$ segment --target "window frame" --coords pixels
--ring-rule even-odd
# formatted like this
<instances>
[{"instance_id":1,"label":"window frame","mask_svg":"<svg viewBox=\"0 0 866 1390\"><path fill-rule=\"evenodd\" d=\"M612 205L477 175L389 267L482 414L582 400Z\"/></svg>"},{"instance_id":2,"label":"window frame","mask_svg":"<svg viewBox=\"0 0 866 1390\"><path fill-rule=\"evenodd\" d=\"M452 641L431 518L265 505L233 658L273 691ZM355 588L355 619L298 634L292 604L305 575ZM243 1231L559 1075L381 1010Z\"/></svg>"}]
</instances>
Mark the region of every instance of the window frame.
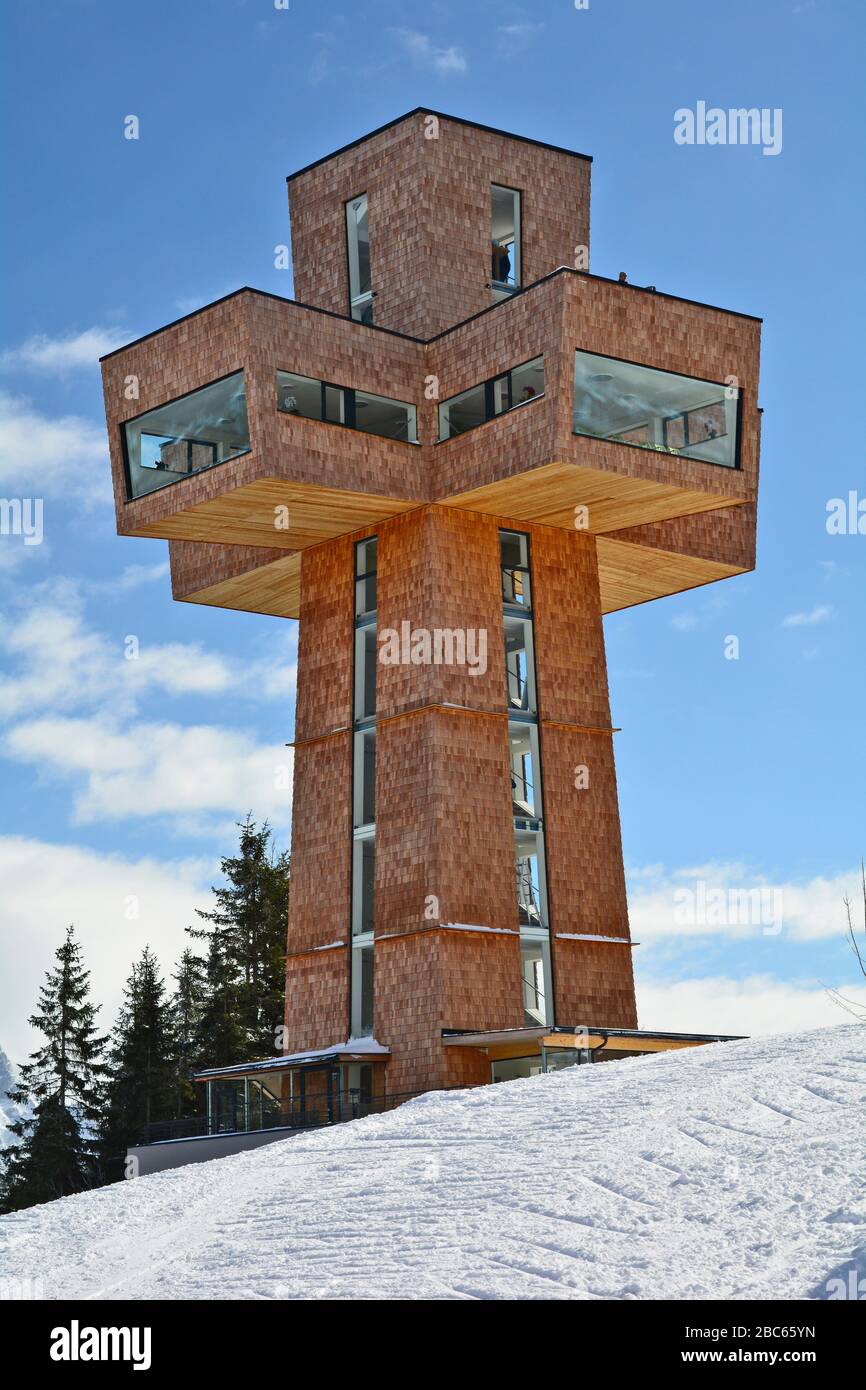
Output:
<instances>
[{"instance_id":1,"label":"window frame","mask_svg":"<svg viewBox=\"0 0 866 1390\"><path fill-rule=\"evenodd\" d=\"M275 372L276 394L276 407L278 415L305 419L314 423L332 425L375 436L399 445L419 446L417 418L419 413L417 403L388 397L366 388L343 386L335 382L319 378L308 377L306 373L279 367ZM356 396L359 392L363 396L370 396L406 409L410 423L414 425L415 439L402 439L361 428L357 425L356 408ZM319 417L286 411L280 404L279 376L299 377L321 387L320 405L321 413ZM326 393L329 389L341 393L344 417L342 421L329 419L326 414Z\"/></svg>"},{"instance_id":2,"label":"window frame","mask_svg":"<svg viewBox=\"0 0 866 1390\"><path fill-rule=\"evenodd\" d=\"M126 431L128 425L134 424L153 412L175 404L203 390L239 375L243 378L245 405L248 401L246 388L245 369L241 366L159 403L118 423L121 447L121 452L126 494L124 505L128 505L176 483L231 462L252 452L253 446L248 405L247 406L247 433L250 439L249 447L225 459L207 464L191 473L186 474L138 496L133 495L131 472Z\"/></svg>"},{"instance_id":3,"label":"window frame","mask_svg":"<svg viewBox=\"0 0 866 1390\"><path fill-rule=\"evenodd\" d=\"M545 398L547 378L544 352L541 352L461 391L438 403L437 418L437 445L447 443L491 422L509 415L518 410ZM496 412L495 407L495 384L506 379L509 399L513 396L512 373L541 360L544 373L544 389L529 400L513 402L506 409ZM441 435L442 421L441 410L460 398L476 390L483 390L485 418L464 430L445 436Z\"/></svg>"},{"instance_id":4,"label":"window frame","mask_svg":"<svg viewBox=\"0 0 866 1390\"><path fill-rule=\"evenodd\" d=\"M513 287L492 278L492 270L489 285L494 294L494 302L499 303L522 291L524 283L523 242L523 189L503 183L491 181L491 246L492 244L492 206L493 190L498 189L515 194L517 198L517 223L514 244L517 248L519 277L515 275L515 283Z\"/></svg>"},{"instance_id":5,"label":"window frame","mask_svg":"<svg viewBox=\"0 0 866 1390\"><path fill-rule=\"evenodd\" d=\"M746 390L742 382L737 385L737 406L735 414L735 434L734 461L729 464L705 459L666 448L607 438L574 429L574 407L575 369L573 363L571 377L571 402L572 436L593 439L603 443L632 448L669 458L699 463L704 466L722 468L728 473L741 472L742 430L743 406ZM723 393L730 389L729 383L722 383L709 378L694 376L650 363L615 356L586 347L575 347L574 352L575 356L580 353L627 366L637 367L690 382L718 387ZM681 418L682 412L675 412L666 417L659 417L664 420ZM639 428L641 421L630 428Z\"/></svg>"},{"instance_id":6,"label":"window frame","mask_svg":"<svg viewBox=\"0 0 866 1390\"><path fill-rule=\"evenodd\" d=\"M367 326L373 326L373 302L376 296L372 286L372 257L370 253L371 242L369 236L369 194L366 189L344 201L344 229L346 260L349 317L354 321L363 323ZM368 224L368 255L370 259L370 289L353 298L352 291L352 254L350 238L349 207L362 198L366 199ZM355 309L364 305L369 305L371 317L367 321L355 315Z\"/></svg>"}]
</instances>

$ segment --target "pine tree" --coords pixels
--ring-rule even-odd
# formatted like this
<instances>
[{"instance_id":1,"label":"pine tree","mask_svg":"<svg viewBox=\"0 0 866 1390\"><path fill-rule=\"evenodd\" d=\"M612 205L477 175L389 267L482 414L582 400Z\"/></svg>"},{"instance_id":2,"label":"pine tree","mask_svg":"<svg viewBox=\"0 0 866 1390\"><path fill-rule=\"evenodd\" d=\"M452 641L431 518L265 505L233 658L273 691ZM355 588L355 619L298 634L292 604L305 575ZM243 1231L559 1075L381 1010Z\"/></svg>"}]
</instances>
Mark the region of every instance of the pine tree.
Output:
<instances>
[{"instance_id":1,"label":"pine tree","mask_svg":"<svg viewBox=\"0 0 866 1390\"><path fill-rule=\"evenodd\" d=\"M289 855L274 853L271 830L265 822L259 829L250 816L240 825L239 853L220 862L228 885L212 889L217 903L212 911L197 913L211 927L199 929L187 928L192 937L208 940L206 1003L199 1037L201 1065L221 1065L269 1056L276 1050L275 1035L283 1020L286 916L289 869Z\"/></svg>"},{"instance_id":2,"label":"pine tree","mask_svg":"<svg viewBox=\"0 0 866 1390\"><path fill-rule=\"evenodd\" d=\"M99 1146L105 1178L112 1181L123 1176L126 1151L129 1146L141 1142L147 1125L154 1120L166 1118L171 1112L174 1089L174 1063L169 1005L156 958L147 945L128 978L110 1049L110 1079L106 1091Z\"/></svg>"},{"instance_id":3,"label":"pine tree","mask_svg":"<svg viewBox=\"0 0 866 1390\"><path fill-rule=\"evenodd\" d=\"M36 1013L28 1020L47 1040L19 1070L19 1081L8 1096L26 1112L9 1127L19 1140L0 1154L0 1211L12 1211L86 1189L99 1181L94 1130L99 1117L100 1082L106 1071L101 1059L106 1039L96 1033L95 1018L99 1008L89 1001L89 972L83 967L80 948L71 925L55 955L59 965L47 973Z\"/></svg>"}]
</instances>

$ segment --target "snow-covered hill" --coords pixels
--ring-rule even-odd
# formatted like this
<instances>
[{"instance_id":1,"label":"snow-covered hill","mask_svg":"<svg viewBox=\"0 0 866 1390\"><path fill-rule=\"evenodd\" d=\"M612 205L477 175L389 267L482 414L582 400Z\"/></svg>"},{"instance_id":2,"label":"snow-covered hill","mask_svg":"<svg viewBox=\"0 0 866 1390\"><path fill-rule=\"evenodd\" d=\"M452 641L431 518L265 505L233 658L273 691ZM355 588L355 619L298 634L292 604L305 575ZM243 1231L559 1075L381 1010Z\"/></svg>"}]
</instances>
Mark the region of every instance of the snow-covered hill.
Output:
<instances>
[{"instance_id":1,"label":"snow-covered hill","mask_svg":"<svg viewBox=\"0 0 866 1390\"><path fill-rule=\"evenodd\" d=\"M392 1112L216 1161L150 1176L0 1219L1 1261L5 1278L41 1278L46 1298L509 1298L532 1299L828 1297L827 1280L844 1277L866 1250L863 1101L866 1096L866 1025L828 1029L589 1067L463 1092L433 1093Z\"/></svg>"}]
</instances>

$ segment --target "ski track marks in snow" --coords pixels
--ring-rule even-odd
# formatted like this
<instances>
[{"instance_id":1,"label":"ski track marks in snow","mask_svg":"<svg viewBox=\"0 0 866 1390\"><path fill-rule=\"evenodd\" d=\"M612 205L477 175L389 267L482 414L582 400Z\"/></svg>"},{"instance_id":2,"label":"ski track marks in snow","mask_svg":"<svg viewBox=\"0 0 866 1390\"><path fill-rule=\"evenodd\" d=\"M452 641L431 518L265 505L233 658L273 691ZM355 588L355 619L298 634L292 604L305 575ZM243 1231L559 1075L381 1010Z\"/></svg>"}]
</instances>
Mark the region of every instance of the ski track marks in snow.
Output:
<instances>
[{"instance_id":1,"label":"ski track marks in snow","mask_svg":"<svg viewBox=\"0 0 866 1390\"><path fill-rule=\"evenodd\" d=\"M0 1279L40 1279L47 1298L118 1299L348 1298L425 1299L821 1298L827 1279L853 1264L866 1239L866 1190L863 1179L866 1025L845 1024L837 1028L738 1042L577 1069L470 1091L430 1094L387 1114L282 1141L240 1155L169 1171L0 1218Z\"/></svg>"}]
</instances>

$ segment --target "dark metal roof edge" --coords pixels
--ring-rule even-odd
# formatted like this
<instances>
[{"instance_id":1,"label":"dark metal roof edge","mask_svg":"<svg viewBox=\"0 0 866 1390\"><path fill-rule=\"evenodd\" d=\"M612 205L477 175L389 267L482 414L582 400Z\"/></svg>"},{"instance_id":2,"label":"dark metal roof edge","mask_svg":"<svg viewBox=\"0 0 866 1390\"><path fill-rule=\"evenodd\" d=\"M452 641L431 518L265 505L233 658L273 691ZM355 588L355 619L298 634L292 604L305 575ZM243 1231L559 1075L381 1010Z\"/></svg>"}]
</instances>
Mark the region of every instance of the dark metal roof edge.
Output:
<instances>
[{"instance_id":1,"label":"dark metal roof edge","mask_svg":"<svg viewBox=\"0 0 866 1390\"><path fill-rule=\"evenodd\" d=\"M389 335L426 346L528 293L559 275L565 273L635 291L654 294L658 297L762 323L761 317L711 304L629 283L622 284L611 277L598 275L568 266L561 266L505 299L492 304L427 339L377 324L363 324L347 315L272 292L248 286L243 286L129 342L101 356L98 360L102 363L125 351L241 294L247 293L260 296L349 323L355 323L359 328Z\"/></svg>"},{"instance_id":2,"label":"dark metal roof edge","mask_svg":"<svg viewBox=\"0 0 866 1390\"><path fill-rule=\"evenodd\" d=\"M591 163L593 157L580 152L464 118L455 116L424 106L418 106L317 159L286 176L286 183L290 182L325 163L363 144L406 120L419 115L429 115L498 136L532 145Z\"/></svg>"},{"instance_id":3,"label":"dark metal roof edge","mask_svg":"<svg viewBox=\"0 0 866 1390\"><path fill-rule=\"evenodd\" d=\"M603 1034L608 1037L655 1038L670 1040L709 1042L748 1040L749 1035L731 1035L670 1032L650 1029L630 1029L584 1025L555 1025L548 1027L539 1025L529 1028L484 1029L474 1030L442 1029L442 1037L465 1037L469 1038L490 1033L511 1033L518 1037L523 1034L536 1033L541 1029L548 1034L585 1032L591 1034Z\"/></svg>"},{"instance_id":4,"label":"dark metal roof edge","mask_svg":"<svg viewBox=\"0 0 866 1390\"><path fill-rule=\"evenodd\" d=\"M391 1051L371 1051L362 1047L354 1048L347 1044L340 1044L327 1049L286 1055L279 1057L238 1063L192 1071L188 1074L192 1080L198 1080L226 1076L233 1074L241 1075L270 1070L291 1069L312 1064L325 1063L337 1057L366 1057L388 1059Z\"/></svg>"},{"instance_id":5,"label":"dark metal roof edge","mask_svg":"<svg viewBox=\"0 0 866 1390\"><path fill-rule=\"evenodd\" d=\"M292 304L300 308L350 323L355 323L359 327L414 342L424 344L428 341L400 331L376 324L363 324L347 315L272 292L249 286L242 286L215 300L201 306L156 329L152 330L105 354L98 359L101 363L125 351L241 294L247 293L264 297L283 303Z\"/></svg>"},{"instance_id":6,"label":"dark metal roof edge","mask_svg":"<svg viewBox=\"0 0 866 1390\"><path fill-rule=\"evenodd\" d=\"M558 267L531 284L513 293L507 298L494 303L423 341L428 344L434 342L472 322L476 319L519 298L563 273L576 275L584 279L615 285L620 288L651 294L657 297L695 306L760 323L764 320L758 316L701 301L642 286L581 270L566 265Z\"/></svg>"}]
</instances>

